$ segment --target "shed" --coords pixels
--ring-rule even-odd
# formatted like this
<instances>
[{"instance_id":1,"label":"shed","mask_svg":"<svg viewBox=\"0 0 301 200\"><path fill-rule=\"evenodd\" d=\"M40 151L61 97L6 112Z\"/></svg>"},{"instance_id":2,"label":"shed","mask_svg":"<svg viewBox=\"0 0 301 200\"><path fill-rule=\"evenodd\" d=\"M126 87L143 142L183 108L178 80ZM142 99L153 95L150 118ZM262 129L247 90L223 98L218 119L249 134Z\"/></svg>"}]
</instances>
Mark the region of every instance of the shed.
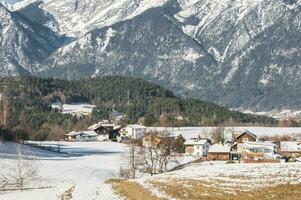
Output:
<instances>
[{"instance_id":1,"label":"shed","mask_svg":"<svg viewBox=\"0 0 301 200\"><path fill-rule=\"evenodd\" d=\"M230 160L230 158L231 146L218 144L217 144L210 146L208 153L208 159L211 160L219 160L226 161Z\"/></svg>"}]
</instances>

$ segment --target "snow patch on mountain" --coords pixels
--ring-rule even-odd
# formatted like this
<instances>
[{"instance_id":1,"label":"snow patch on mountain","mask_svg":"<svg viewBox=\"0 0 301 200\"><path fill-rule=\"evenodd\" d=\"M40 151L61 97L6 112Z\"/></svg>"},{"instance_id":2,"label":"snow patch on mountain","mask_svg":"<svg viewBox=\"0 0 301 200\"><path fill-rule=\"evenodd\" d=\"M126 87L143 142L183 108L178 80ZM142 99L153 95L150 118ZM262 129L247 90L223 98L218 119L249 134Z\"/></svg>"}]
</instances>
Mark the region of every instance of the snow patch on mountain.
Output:
<instances>
[{"instance_id":1,"label":"snow patch on mountain","mask_svg":"<svg viewBox=\"0 0 301 200\"><path fill-rule=\"evenodd\" d=\"M151 8L159 7L165 4L168 0L151 0L153 1L145 0L63 0L26 0L19 3L14 4L11 8L13 10L19 10L35 2L42 1L41 8L46 10L53 15L60 25L61 32L69 36L75 37L82 36L89 31L93 30L93 29L111 25L118 22L125 20L130 19L138 15Z\"/></svg>"},{"instance_id":2,"label":"snow patch on mountain","mask_svg":"<svg viewBox=\"0 0 301 200\"><path fill-rule=\"evenodd\" d=\"M186 62L187 61L194 63L200 58L204 55L201 55L193 49L188 49L190 50L187 50L183 56L183 58Z\"/></svg>"},{"instance_id":3,"label":"snow patch on mountain","mask_svg":"<svg viewBox=\"0 0 301 200\"><path fill-rule=\"evenodd\" d=\"M102 52L105 51L105 50L109 44L112 37L114 37L117 32L115 31L111 28L110 27L107 31L105 39L103 42L103 45L100 51Z\"/></svg>"}]
</instances>

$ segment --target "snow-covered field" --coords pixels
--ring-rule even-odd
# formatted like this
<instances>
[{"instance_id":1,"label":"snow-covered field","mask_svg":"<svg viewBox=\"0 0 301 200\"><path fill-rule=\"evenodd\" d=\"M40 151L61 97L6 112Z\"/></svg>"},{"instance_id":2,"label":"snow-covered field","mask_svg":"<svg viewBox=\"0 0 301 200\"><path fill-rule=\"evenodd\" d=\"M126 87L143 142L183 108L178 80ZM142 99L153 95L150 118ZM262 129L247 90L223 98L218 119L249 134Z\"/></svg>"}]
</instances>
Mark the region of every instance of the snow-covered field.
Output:
<instances>
[{"instance_id":1,"label":"snow-covered field","mask_svg":"<svg viewBox=\"0 0 301 200\"><path fill-rule=\"evenodd\" d=\"M119 173L120 167L126 165L127 159L127 146L121 143L103 142L29 142L45 147L51 145L54 147L60 146L60 153L51 152L26 145L22 145L22 151L26 158L34 158L33 162L39 167L39 174L42 180L39 182L40 186L52 187L48 189L35 190L20 192L11 192L4 194L0 192L0 199L11 200L53 200L58 199L62 193L75 186L72 196L72 200L89 200L96 199L107 200L122 199L114 193L110 185L103 183L107 180L113 178L119 178ZM15 162L16 154L16 145L13 143L0 143L0 169L6 166L10 166ZM174 167L178 164L187 163L197 158L191 156L175 158L180 163L175 163L171 164L170 168Z\"/></svg>"},{"instance_id":2,"label":"snow-covered field","mask_svg":"<svg viewBox=\"0 0 301 200\"><path fill-rule=\"evenodd\" d=\"M178 199L173 195L171 188L178 184L180 185L177 189L182 191L177 191L183 194L193 188L202 188L202 185L212 189L207 189L207 192L211 190L214 191L222 191L226 193L231 194L236 191L248 192L262 189L269 187L274 187L281 184L287 184L292 185L301 183L301 163L292 163L246 164L227 164L224 162L217 162L207 162L195 164L180 170L151 177L148 177L136 180L137 183L142 186L154 196L159 198L174 199ZM195 187L195 183L201 184Z\"/></svg>"},{"instance_id":3,"label":"snow-covered field","mask_svg":"<svg viewBox=\"0 0 301 200\"><path fill-rule=\"evenodd\" d=\"M75 104L65 104L61 105L60 103L55 103L50 106L55 109L62 109L61 113L64 114L81 115L90 115L95 107L96 107L95 105L87 104L83 104L79 103Z\"/></svg>"},{"instance_id":4,"label":"snow-covered field","mask_svg":"<svg viewBox=\"0 0 301 200\"><path fill-rule=\"evenodd\" d=\"M61 194L74 186L75 188L72 194L72 199L77 200L90 200L95 199L108 200L121 199L121 197L114 193L111 185L105 183L106 180L113 178L119 178L119 168L125 164L127 149L126 145L118 143L104 142L59 142L61 150L64 153L56 153L43 150L28 146L22 146L23 151L26 156L35 158L35 162L38 166L40 176L44 185L48 186L51 188L19 192L0 193L0 199L11 200L55 200L60 199ZM245 192L256 188L260 188L290 183L290 184L301 183L301 163L245 164L227 164L223 162L205 162L191 165L181 170L171 172L151 177L146 176L135 181L158 197L158 194L165 196L163 192L152 183L157 182L171 184L178 180L191 180L206 184L209 187L232 191L238 188ZM14 162L16 154L16 148L14 143L0 143L0 169L5 171L5 165ZM58 144L58 142L37 142L43 145ZM188 162L189 159L181 162Z\"/></svg>"},{"instance_id":5,"label":"snow-covered field","mask_svg":"<svg viewBox=\"0 0 301 200\"><path fill-rule=\"evenodd\" d=\"M186 168L182 170L177 171L160 175L154 178L162 180L179 179L192 179L202 181L207 183L211 183L211 187L218 187L229 188L238 186L246 190L263 187L272 186L279 184L283 184L287 183L294 184L301 183L301 163L265 163L247 164L243 163L239 164L227 164L223 162L206 162L201 164L195 164Z\"/></svg>"},{"instance_id":6,"label":"snow-covered field","mask_svg":"<svg viewBox=\"0 0 301 200\"><path fill-rule=\"evenodd\" d=\"M112 191L110 185L104 184L104 181L110 178L118 178L120 167L124 161L123 158L127 149L125 145L118 143L103 142L75 143L61 142L60 144L62 151L69 154L63 154L55 153L26 146L22 148L25 154L29 156L34 156L39 168L39 175L49 183L49 186L53 186L54 188L42 190L38 190L26 192L18 192L3 194L0 193L0 199L11 200L51 200L58 199L60 194L75 185L75 189L73 193L73 199L87 200L94 199L105 199L103 200L119 199ZM0 159L1 164L12 162L15 155L15 145L12 143L0 143L0 151L2 159Z\"/></svg>"}]
</instances>

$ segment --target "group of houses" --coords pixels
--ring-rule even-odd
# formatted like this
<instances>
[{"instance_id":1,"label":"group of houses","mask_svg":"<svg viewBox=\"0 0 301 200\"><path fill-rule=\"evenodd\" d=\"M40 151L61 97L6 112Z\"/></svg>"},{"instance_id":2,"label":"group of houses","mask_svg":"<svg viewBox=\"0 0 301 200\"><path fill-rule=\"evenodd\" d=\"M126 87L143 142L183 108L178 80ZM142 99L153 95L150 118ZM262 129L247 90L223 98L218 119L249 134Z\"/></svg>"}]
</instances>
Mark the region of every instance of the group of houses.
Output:
<instances>
[{"instance_id":1,"label":"group of houses","mask_svg":"<svg viewBox=\"0 0 301 200\"><path fill-rule=\"evenodd\" d=\"M301 157L301 141L281 141L277 143L273 141L260 141L256 134L255 134L247 130L236 135L233 139L233 141L221 143L213 144L211 140L207 138L201 138L199 137L187 139L183 145L185 149L185 154L195 156L205 160L237 161L250 162L280 162L280 158L296 158ZM71 141L103 141L128 142L132 140L140 140L145 147L151 146L155 146L160 143L162 138L153 134L148 134L149 130L147 127L137 124L131 124L122 126L111 123L107 120L104 120L89 127L83 131L74 131L66 134L66 140ZM176 135L171 134L169 139L175 139Z\"/></svg>"},{"instance_id":2,"label":"group of houses","mask_svg":"<svg viewBox=\"0 0 301 200\"><path fill-rule=\"evenodd\" d=\"M301 141L281 141L279 146L276 142L270 141L259 141L256 135L249 131L245 131L234 138L234 143L230 144L212 144L209 139L195 138L188 140L184 143L185 147L185 153L191 155L196 155L208 160L234 161L255 162L280 162L280 158L296 158L301 156Z\"/></svg>"},{"instance_id":3,"label":"group of houses","mask_svg":"<svg viewBox=\"0 0 301 200\"><path fill-rule=\"evenodd\" d=\"M142 138L146 132L147 130L145 126L142 126L137 124L122 126L111 123L107 120L106 120L99 122L87 128L87 130L81 131L73 131L64 135L67 141L75 141L79 142L88 141L116 141L121 142L126 141L131 139L138 140Z\"/></svg>"}]
</instances>

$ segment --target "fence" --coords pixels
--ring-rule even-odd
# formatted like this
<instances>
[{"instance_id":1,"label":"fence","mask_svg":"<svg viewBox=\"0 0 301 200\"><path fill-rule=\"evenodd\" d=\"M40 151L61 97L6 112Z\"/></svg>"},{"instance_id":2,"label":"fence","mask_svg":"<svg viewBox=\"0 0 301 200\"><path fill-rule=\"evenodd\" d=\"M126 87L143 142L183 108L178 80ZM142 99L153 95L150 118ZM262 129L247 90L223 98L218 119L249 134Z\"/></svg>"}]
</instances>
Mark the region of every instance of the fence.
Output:
<instances>
[{"instance_id":1,"label":"fence","mask_svg":"<svg viewBox=\"0 0 301 200\"><path fill-rule=\"evenodd\" d=\"M36 142L28 141L20 141L21 144L30 146L45 150L58 153L62 153L61 151L61 147L59 146L61 146L58 142L57 144L51 143Z\"/></svg>"}]
</instances>

